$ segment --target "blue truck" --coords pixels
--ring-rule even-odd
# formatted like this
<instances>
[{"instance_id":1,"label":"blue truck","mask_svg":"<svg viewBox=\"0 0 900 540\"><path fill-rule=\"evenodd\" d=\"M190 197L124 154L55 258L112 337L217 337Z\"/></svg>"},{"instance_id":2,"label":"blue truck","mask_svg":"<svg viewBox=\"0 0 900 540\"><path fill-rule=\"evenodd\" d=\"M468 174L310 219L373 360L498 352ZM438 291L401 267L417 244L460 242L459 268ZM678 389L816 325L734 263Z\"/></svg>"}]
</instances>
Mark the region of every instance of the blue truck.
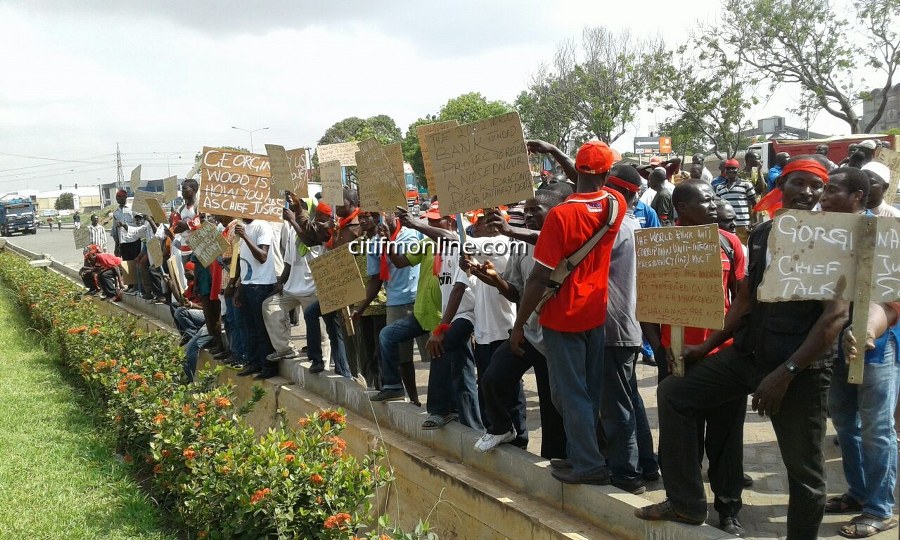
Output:
<instances>
[{"instance_id":1,"label":"blue truck","mask_svg":"<svg viewBox=\"0 0 900 540\"><path fill-rule=\"evenodd\" d=\"M0 236L10 236L17 231L23 234L36 234L36 227L35 204L29 197L5 197L0 200Z\"/></svg>"}]
</instances>

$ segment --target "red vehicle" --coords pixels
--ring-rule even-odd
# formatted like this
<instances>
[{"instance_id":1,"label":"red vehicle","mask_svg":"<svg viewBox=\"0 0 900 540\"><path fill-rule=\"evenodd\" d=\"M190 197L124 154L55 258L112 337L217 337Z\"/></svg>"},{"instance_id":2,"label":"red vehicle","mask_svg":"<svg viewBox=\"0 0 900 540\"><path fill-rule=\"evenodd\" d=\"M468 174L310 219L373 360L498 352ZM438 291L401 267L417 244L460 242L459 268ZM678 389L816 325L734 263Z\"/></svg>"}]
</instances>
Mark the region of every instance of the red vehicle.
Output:
<instances>
[{"instance_id":1,"label":"red vehicle","mask_svg":"<svg viewBox=\"0 0 900 540\"><path fill-rule=\"evenodd\" d=\"M890 142L890 149L897 150L900 136L877 134L857 134L855 135L838 136L824 139L793 140L787 139L775 139L752 144L747 150L758 153L761 157L763 172L767 171L774 162L775 154L782 152L786 152L792 156L807 154L815 154L817 146L824 144L829 146L828 158L837 164L847 157L849 153L849 146L868 139Z\"/></svg>"}]
</instances>

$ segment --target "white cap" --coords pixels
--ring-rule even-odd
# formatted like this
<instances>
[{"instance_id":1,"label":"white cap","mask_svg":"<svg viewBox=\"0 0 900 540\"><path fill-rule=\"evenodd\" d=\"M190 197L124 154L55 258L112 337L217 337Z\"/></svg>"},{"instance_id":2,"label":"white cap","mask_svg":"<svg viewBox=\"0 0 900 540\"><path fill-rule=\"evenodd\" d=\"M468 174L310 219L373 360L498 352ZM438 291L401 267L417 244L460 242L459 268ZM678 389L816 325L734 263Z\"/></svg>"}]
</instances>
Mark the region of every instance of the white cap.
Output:
<instances>
[{"instance_id":1,"label":"white cap","mask_svg":"<svg viewBox=\"0 0 900 540\"><path fill-rule=\"evenodd\" d=\"M870 161L861 167L862 170L866 170L870 171L882 179L886 183L890 183L891 178L890 171L887 166L879 162L875 161Z\"/></svg>"},{"instance_id":2,"label":"white cap","mask_svg":"<svg viewBox=\"0 0 900 540\"><path fill-rule=\"evenodd\" d=\"M859 142L859 146L872 150L876 149L879 145L873 140L869 139L864 141L860 143Z\"/></svg>"}]
</instances>

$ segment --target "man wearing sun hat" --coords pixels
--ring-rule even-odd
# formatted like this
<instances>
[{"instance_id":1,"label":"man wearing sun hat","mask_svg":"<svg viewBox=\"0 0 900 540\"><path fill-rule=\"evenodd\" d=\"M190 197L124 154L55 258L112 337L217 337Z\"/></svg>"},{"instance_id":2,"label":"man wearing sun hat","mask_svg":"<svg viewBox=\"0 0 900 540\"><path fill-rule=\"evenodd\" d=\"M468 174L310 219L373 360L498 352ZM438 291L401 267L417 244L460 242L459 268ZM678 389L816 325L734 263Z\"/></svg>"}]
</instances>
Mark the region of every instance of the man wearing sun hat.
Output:
<instances>
[{"instance_id":1,"label":"man wearing sun hat","mask_svg":"<svg viewBox=\"0 0 900 540\"><path fill-rule=\"evenodd\" d=\"M546 344L552 400L561 414L568 438L568 458L573 468L552 469L551 474L561 482L572 483L609 484L609 470L597 442L597 429L603 380L604 326L607 310L608 271L612 246L627 209L624 199L620 193L602 189L614 161L613 151L603 142L591 141L584 144L577 153L575 167L578 173L576 192L549 212L534 250L535 264L528 279L510 338L510 346L514 353L521 354L525 324L548 288L552 271L582 247L602 228L609 227L599 242L562 282L557 291L542 307L539 320Z\"/></svg>"}]
</instances>

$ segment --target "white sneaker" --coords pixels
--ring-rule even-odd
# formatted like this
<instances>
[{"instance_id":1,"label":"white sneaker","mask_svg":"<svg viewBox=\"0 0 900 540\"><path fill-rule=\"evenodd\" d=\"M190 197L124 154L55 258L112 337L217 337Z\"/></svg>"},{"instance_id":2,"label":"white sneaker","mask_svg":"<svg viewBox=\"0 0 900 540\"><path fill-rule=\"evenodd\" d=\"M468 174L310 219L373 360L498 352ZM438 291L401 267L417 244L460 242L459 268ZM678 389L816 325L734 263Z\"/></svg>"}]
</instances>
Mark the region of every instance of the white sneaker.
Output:
<instances>
[{"instance_id":1,"label":"white sneaker","mask_svg":"<svg viewBox=\"0 0 900 540\"><path fill-rule=\"evenodd\" d=\"M515 428L511 428L511 431L501 435L497 435L486 433L475 443L474 448L477 452L485 453L492 450L501 444L510 442L516 438L517 434Z\"/></svg>"}]
</instances>

